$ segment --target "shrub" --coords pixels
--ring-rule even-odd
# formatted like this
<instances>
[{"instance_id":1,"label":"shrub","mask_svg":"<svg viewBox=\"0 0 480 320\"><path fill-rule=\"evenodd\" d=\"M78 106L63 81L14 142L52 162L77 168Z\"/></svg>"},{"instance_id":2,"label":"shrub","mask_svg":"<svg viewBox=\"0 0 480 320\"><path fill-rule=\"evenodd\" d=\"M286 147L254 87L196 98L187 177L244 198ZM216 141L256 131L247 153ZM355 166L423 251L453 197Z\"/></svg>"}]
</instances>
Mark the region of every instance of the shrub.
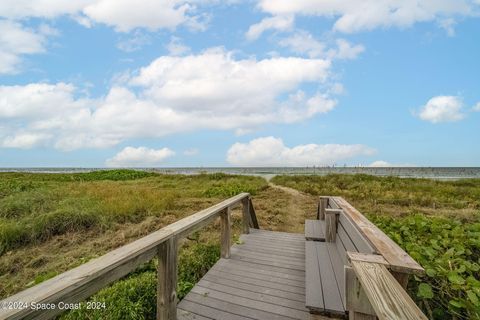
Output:
<instances>
[{"instance_id":1,"label":"shrub","mask_svg":"<svg viewBox=\"0 0 480 320\"><path fill-rule=\"evenodd\" d=\"M401 218L396 218L385 216L369 215L369 219L382 229L385 233L402 247L418 262L426 269L426 275L422 277L416 277L410 282L409 287L411 295L430 317L436 319L448 319L454 317L461 319L480 319L480 223L462 223L456 220L439 217L427 217L423 215L414 215Z\"/></svg>"}]
</instances>

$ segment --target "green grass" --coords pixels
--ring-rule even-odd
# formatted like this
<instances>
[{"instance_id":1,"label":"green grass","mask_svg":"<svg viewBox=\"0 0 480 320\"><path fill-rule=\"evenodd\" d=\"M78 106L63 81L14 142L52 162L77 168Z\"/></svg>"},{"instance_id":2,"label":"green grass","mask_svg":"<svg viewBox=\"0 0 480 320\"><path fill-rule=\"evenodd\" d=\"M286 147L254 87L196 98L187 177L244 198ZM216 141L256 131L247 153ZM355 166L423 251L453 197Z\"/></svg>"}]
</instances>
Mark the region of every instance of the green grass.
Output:
<instances>
[{"instance_id":1,"label":"green grass","mask_svg":"<svg viewBox=\"0 0 480 320\"><path fill-rule=\"evenodd\" d=\"M447 209L451 212L455 209L464 209L469 210L468 218L480 209L480 179L474 179L454 181L438 181L434 180L391 177L378 177L367 175L344 175L332 174L325 176L277 176L272 179L274 183L286 186L315 195L339 195L350 201L354 201L356 205L368 209L372 209L372 205L376 204L386 206L390 205L395 207L396 214L400 212L408 212L408 208L417 206L421 208Z\"/></svg>"},{"instance_id":2,"label":"green grass","mask_svg":"<svg viewBox=\"0 0 480 320\"><path fill-rule=\"evenodd\" d=\"M43 242L55 236L73 232L80 232L92 229L104 230L114 228L116 224L137 223L149 216L177 215L189 205L181 200L211 198L212 201L232 196L240 192L254 193L266 187L266 182L260 178L217 174L192 176L172 175L161 175L149 172L129 170L108 170L74 174L46 174L6 173L0 174L0 254L22 247Z\"/></svg>"},{"instance_id":3,"label":"green grass","mask_svg":"<svg viewBox=\"0 0 480 320\"><path fill-rule=\"evenodd\" d=\"M315 195L332 195L343 196L395 241L426 269L426 276L412 278L408 286L409 293L430 319L480 319L480 180L476 179L445 182L422 179L407 179L392 177L377 177L365 175L330 175L326 176L279 176L272 179L275 183L293 188Z\"/></svg>"}]
</instances>

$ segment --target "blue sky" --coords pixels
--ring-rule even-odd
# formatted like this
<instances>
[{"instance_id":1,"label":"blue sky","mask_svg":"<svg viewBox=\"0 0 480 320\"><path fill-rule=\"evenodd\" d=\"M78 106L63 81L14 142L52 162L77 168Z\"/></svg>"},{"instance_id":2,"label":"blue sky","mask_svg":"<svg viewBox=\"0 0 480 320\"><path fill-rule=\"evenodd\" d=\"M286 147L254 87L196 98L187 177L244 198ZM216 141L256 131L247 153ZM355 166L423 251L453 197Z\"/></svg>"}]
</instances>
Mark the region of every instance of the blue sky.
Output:
<instances>
[{"instance_id":1,"label":"blue sky","mask_svg":"<svg viewBox=\"0 0 480 320\"><path fill-rule=\"evenodd\" d=\"M233 1L201 0L46 0L42 1L7 0L0 2L0 167L34 167L223 166L321 166L325 165L420 166L480 166L480 2L476 0L399 1L267 0Z\"/></svg>"}]
</instances>

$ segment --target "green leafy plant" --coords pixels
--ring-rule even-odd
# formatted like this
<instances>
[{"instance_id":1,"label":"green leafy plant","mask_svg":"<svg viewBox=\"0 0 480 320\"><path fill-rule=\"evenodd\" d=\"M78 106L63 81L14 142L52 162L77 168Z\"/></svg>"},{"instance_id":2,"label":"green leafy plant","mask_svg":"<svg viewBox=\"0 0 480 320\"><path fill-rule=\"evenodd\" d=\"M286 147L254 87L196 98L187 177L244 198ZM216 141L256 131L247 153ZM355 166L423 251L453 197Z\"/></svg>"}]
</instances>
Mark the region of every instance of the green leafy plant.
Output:
<instances>
[{"instance_id":1,"label":"green leafy plant","mask_svg":"<svg viewBox=\"0 0 480 320\"><path fill-rule=\"evenodd\" d=\"M463 223L457 220L438 217L429 217L418 214L400 218L395 218L387 216L369 215L369 219L382 229L389 237L393 239L426 269L426 275L421 277L416 276L409 283L410 294L430 317L436 319L449 319L453 317L460 319L480 319L480 223Z\"/></svg>"}]
</instances>

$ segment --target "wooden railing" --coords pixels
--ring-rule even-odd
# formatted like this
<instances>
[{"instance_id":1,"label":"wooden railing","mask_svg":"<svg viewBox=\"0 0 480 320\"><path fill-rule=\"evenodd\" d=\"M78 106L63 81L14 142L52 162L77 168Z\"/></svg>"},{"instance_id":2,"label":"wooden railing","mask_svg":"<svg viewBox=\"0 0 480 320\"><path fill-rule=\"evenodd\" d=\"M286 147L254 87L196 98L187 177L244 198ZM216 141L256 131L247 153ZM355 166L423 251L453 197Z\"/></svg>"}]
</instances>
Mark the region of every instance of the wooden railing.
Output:
<instances>
[{"instance_id":1,"label":"wooden railing","mask_svg":"<svg viewBox=\"0 0 480 320\"><path fill-rule=\"evenodd\" d=\"M227 259L230 255L231 227L230 219L231 209L241 204L243 209L243 233L249 233L249 227L258 228L258 224L249 193L242 193L178 221L131 243L117 249L33 287L0 301L0 319L49 319L65 311L62 306L81 302L109 284L123 277L141 265L158 256L157 313L157 319L176 319L176 305L177 301L176 290L177 281L178 241L208 224L220 216L221 226L221 256Z\"/></svg>"},{"instance_id":2,"label":"wooden railing","mask_svg":"<svg viewBox=\"0 0 480 320\"><path fill-rule=\"evenodd\" d=\"M375 252L371 254L346 251L349 265L345 267L345 276L346 308L349 312L349 319L373 320L378 319L426 320L426 317L406 292L409 276L413 274L424 274L424 269L398 245L342 197L335 197L321 196L319 200L317 211L317 219L325 220L325 241L331 242L337 231L338 215L342 214L349 219L360 233L370 244Z\"/></svg>"}]
</instances>

